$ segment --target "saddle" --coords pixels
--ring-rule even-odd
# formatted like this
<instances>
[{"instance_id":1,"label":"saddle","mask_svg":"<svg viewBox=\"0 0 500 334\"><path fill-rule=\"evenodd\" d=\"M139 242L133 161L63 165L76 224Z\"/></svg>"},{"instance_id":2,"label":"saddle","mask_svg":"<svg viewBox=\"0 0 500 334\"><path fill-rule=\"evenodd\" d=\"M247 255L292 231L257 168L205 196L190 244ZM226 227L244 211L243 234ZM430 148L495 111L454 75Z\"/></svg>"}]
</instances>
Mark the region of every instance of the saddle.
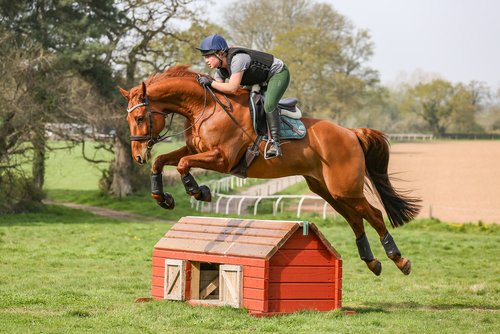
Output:
<instances>
[{"instance_id":1,"label":"saddle","mask_svg":"<svg viewBox=\"0 0 500 334\"><path fill-rule=\"evenodd\" d=\"M234 166L230 172L233 175L244 178L246 177L246 172L248 168L259 154L259 142L268 140L268 130L264 108L264 97L260 92L260 86L254 85L250 94L249 108L253 124L257 137L254 143L247 150L238 163ZM281 139L301 139L305 137L306 133L306 127L300 119L303 115L297 105L298 99L294 98L287 98L279 101L278 107L280 111L281 122L280 131L280 135Z\"/></svg>"},{"instance_id":2,"label":"saddle","mask_svg":"<svg viewBox=\"0 0 500 334\"><path fill-rule=\"evenodd\" d=\"M280 129L280 135L281 139L301 139L305 137L306 133L306 128L301 120L302 114L300 110L297 106L298 98L287 98L279 101L278 108L280 111L281 124ZM262 140L267 140L268 131L264 108L264 95L260 94L260 91L254 86L251 90L249 107L254 128L255 131L258 136L262 136Z\"/></svg>"}]
</instances>

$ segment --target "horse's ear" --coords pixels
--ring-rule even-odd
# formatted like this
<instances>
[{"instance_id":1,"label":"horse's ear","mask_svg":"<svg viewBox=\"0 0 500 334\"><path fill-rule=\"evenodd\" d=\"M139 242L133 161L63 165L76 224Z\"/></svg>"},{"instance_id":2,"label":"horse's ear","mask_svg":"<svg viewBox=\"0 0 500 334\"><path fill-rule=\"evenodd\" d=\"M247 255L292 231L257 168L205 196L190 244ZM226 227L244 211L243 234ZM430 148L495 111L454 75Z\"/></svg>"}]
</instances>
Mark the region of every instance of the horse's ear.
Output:
<instances>
[{"instance_id":1,"label":"horse's ear","mask_svg":"<svg viewBox=\"0 0 500 334\"><path fill-rule=\"evenodd\" d=\"M145 82L142 82L142 93L144 98L145 98L147 94L146 91L146 86Z\"/></svg>"},{"instance_id":2,"label":"horse's ear","mask_svg":"<svg viewBox=\"0 0 500 334\"><path fill-rule=\"evenodd\" d=\"M118 88L120 92L125 98L129 99L129 96L130 92L118 86Z\"/></svg>"}]
</instances>

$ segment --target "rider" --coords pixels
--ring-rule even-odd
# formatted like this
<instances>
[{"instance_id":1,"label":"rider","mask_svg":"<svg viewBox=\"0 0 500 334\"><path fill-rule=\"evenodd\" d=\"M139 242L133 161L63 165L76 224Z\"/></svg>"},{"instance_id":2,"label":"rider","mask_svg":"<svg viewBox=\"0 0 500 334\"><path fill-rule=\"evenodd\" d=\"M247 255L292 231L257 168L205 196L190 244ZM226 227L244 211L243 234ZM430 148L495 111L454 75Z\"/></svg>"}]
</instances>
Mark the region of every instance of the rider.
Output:
<instances>
[{"instance_id":1,"label":"rider","mask_svg":"<svg viewBox=\"0 0 500 334\"><path fill-rule=\"evenodd\" d=\"M234 93L242 85L251 85L258 84L262 86L267 86L264 104L264 108L267 121L271 135L269 142L270 146L267 152L267 158L281 156L280 139L279 131L281 122L277 105L287 88L290 80L290 75L287 66L279 59L270 54L255 50L238 47L229 47L224 38L218 34L214 34L205 38L201 43L200 48L197 48L205 59L206 64L212 69L216 68L215 81L207 77L203 76L199 77L200 85L212 87L217 90L224 93Z\"/></svg>"}]
</instances>

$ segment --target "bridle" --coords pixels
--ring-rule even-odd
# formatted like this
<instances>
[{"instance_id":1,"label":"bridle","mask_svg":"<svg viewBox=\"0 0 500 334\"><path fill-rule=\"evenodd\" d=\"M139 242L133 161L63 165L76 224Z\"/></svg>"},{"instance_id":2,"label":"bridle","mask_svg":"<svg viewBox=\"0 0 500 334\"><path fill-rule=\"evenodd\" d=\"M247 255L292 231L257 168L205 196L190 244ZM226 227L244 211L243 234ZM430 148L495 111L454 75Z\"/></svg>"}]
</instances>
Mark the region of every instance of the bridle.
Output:
<instances>
[{"instance_id":1,"label":"bridle","mask_svg":"<svg viewBox=\"0 0 500 334\"><path fill-rule=\"evenodd\" d=\"M166 118L169 115L165 113L157 111L152 109L149 102L149 97L145 93L144 101L133 106L127 109L127 112L130 113L136 109L145 106L148 114L149 130L149 134L142 136L130 136L130 140L132 141L147 142L147 148L149 152L153 146L153 145L166 139L168 132L170 129L171 121L167 132L154 138L153 135L153 125L152 114L156 113L161 115Z\"/></svg>"},{"instance_id":2,"label":"bridle","mask_svg":"<svg viewBox=\"0 0 500 334\"><path fill-rule=\"evenodd\" d=\"M136 136L130 135L130 141L147 142L147 153L149 153L154 145L159 142L163 141L167 139L184 133L193 127L197 123L200 121L205 112L207 104L207 100L206 91L205 91L203 112L197 117L191 125L182 131L171 135L168 134L171 128L174 113L166 113L158 111L152 109L150 105L149 98L146 92L144 92L144 99L142 102L135 105L127 109L127 112L130 113L136 109L142 107L146 107L146 111L148 115L149 129L149 134L141 136ZM169 114L171 115L169 123L167 129L165 133L161 134L155 138L153 136L153 122L152 115L154 113L162 115L165 119Z\"/></svg>"},{"instance_id":3,"label":"bridle","mask_svg":"<svg viewBox=\"0 0 500 334\"><path fill-rule=\"evenodd\" d=\"M157 143L163 141L168 138L184 133L187 131L200 121L205 112L207 105L207 92L209 93L216 103L220 105L233 122L243 131L246 136L251 137L237 121L231 113L233 110L232 104L225 94L223 95L226 100L226 104L221 101L215 94L210 87L204 87L204 103L203 112L194 121L189 127L178 133L170 135L167 134L170 130L174 113L171 113L171 118L167 129L165 133L158 135L155 139L153 136L153 123L152 114L156 113L162 115L165 119L169 114L151 109L148 94L144 91L144 100L141 102L127 109L129 114L136 109L142 107L146 107L146 111L148 115L149 128L149 132L147 135L139 136L130 136L130 141L147 142L147 155L151 152L152 147ZM216 105L215 104L213 112L215 112Z\"/></svg>"}]
</instances>

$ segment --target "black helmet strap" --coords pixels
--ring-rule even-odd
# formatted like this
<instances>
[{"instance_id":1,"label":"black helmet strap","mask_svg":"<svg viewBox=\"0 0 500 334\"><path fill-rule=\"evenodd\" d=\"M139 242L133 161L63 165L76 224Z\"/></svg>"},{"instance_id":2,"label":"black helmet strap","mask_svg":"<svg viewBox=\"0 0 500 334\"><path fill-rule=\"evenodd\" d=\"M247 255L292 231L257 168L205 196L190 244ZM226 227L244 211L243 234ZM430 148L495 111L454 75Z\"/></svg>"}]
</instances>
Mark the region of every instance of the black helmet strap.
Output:
<instances>
[{"instance_id":1,"label":"black helmet strap","mask_svg":"<svg viewBox=\"0 0 500 334\"><path fill-rule=\"evenodd\" d=\"M221 56L216 52L215 54L214 52L215 57L219 60L219 66L217 66L217 68L221 68L222 67L222 63L223 61Z\"/></svg>"}]
</instances>

